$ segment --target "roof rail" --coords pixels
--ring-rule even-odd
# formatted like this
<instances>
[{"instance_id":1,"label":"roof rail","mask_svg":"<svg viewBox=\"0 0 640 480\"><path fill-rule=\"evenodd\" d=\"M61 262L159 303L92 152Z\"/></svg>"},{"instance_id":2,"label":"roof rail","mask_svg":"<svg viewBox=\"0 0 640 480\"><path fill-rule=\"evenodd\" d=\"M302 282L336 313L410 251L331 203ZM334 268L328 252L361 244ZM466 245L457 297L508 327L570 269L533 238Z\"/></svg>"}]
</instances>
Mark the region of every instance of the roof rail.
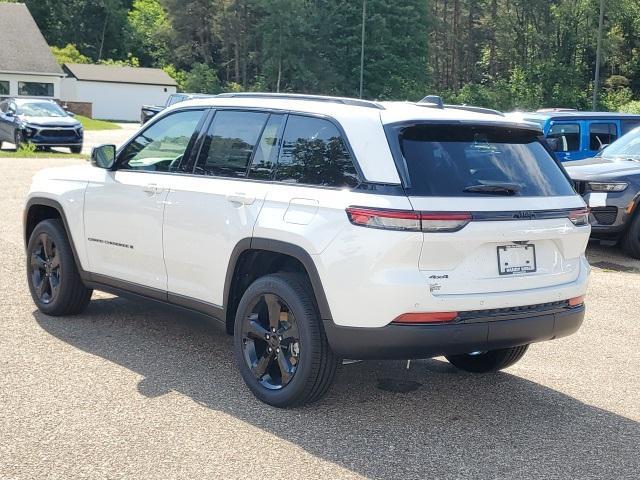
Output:
<instances>
[{"instance_id":1,"label":"roof rail","mask_svg":"<svg viewBox=\"0 0 640 480\"><path fill-rule=\"evenodd\" d=\"M237 93L224 93L216 95L216 97L223 98L263 98L286 99L306 101L313 101L335 103L354 106L358 106L385 110L384 106L379 103L372 101L352 98L299 94L275 93L257 92L241 92Z\"/></svg>"},{"instance_id":2,"label":"roof rail","mask_svg":"<svg viewBox=\"0 0 640 480\"><path fill-rule=\"evenodd\" d=\"M504 113L497 110L482 107L463 105L452 105L448 104L443 107L452 109L469 111L477 113L498 115L501 116L505 116Z\"/></svg>"},{"instance_id":3,"label":"roof rail","mask_svg":"<svg viewBox=\"0 0 640 480\"><path fill-rule=\"evenodd\" d=\"M422 106L426 106L443 109L444 108L444 104L441 97L436 95L427 95L417 103Z\"/></svg>"}]
</instances>

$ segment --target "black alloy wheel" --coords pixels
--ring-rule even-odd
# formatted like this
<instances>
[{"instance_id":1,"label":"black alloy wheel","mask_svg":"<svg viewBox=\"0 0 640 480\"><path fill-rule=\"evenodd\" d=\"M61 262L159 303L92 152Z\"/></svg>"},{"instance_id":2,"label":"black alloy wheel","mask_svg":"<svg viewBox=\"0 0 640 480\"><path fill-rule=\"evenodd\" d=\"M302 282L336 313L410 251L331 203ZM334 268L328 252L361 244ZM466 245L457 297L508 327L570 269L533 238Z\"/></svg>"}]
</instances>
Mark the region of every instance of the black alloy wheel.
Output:
<instances>
[{"instance_id":1,"label":"black alloy wheel","mask_svg":"<svg viewBox=\"0 0 640 480\"><path fill-rule=\"evenodd\" d=\"M30 253L31 279L35 292L39 300L44 304L48 304L54 301L59 291L61 280L60 257L58 253L58 249L52 238L46 233L40 233L36 240L35 244Z\"/></svg>"},{"instance_id":2,"label":"black alloy wheel","mask_svg":"<svg viewBox=\"0 0 640 480\"><path fill-rule=\"evenodd\" d=\"M14 143L16 151L20 150L21 145L23 144L24 140L23 136L20 130L16 130L14 136Z\"/></svg>"},{"instance_id":3,"label":"black alloy wheel","mask_svg":"<svg viewBox=\"0 0 640 480\"><path fill-rule=\"evenodd\" d=\"M264 387L271 390L281 389L290 383L295 375L300 358L300 336L296 319L289 307L283 299L272 293L266 293L254 299L247 309L250 313L244 317L241 329L243 354L246 363L256 379Z\"/></svg>"}]
</instances>

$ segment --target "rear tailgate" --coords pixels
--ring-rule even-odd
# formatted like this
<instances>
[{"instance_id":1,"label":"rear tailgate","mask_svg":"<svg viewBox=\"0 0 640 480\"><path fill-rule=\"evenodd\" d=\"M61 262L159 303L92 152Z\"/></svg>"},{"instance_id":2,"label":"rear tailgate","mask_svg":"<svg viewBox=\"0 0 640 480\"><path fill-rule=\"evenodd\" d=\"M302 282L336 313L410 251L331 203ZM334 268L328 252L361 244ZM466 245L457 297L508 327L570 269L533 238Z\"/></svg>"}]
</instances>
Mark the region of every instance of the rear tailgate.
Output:
<instances>
[{"instance_id":1,"label":"rear tailgate","mask_svg":"<svg viewBox=\"0 0 640 480\"><path fill-rule=\"evenodd\" d=\"M414 210L422 212L423 246L418 265L428 281L432 295L456 295L483 294L550 287L575 281L578 277L590 231L582 198L575 193L566 175L538 139L539 132L515 126L458 124L454 125L415 124L398 128L399 145L406 165L407 193Z\"/></svg>"}]
</instances>

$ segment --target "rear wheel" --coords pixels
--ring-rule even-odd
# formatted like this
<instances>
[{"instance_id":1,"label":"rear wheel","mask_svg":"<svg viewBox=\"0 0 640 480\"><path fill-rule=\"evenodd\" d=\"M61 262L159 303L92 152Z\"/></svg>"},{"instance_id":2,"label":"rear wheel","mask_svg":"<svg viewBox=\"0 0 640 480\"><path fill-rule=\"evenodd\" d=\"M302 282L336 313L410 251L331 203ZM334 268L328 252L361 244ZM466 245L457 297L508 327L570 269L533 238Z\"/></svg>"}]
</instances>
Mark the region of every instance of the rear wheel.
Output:
<instances>
[{"instance_id":1,"label":"rear wheel","mask_svg":"<svg viewBox=\"0 0 640 480\"><path fill-rule=\"evenodd\" d=\"M522 358L528 349L528 345L524 345L510 348L471 353L458 355L446 356L447 360L456 367L462 370L474 373L483 373L500 370L508 367L514 364Z\"/></svg>"},{"instance_id":2,"label":"rear wheel","mask_svg":"<svg viewBox=\"0 0 640 480\"><path fill-rule=\"evenodd\" d=\"M87 288L83 283L77 269L69 241L62 223L59 219L49 219L38 224L33 231L28 242L27 253L27 272L29 289L34 302L40 311L46 314L54 316L71 315L80 313L90 301L92 290Z\"/></svg>"},{"instance_id":3,"label":"rear wheel","mask_svg":"<svg viewBox=\"0 0 640 480\"><path fill-rule=\"evenodd\" d=\"M622 239L621 244L624 251L630 256L640 259L640 215L637 211Z\"/></svg>"},{"instance_id":4,"label":"rear wheel","mask_svg":"<svg viewBox=\"0 0 640 480\"><path fill-rule=\"evenodd\" d=\"M254 395L263 402L278 407L292 407L315 401L324 395L332 383L339 361L329 347L310 287L304 275L279 273L263 277L255 281L245 292L238 306L234 329L234 350L237 365L245 382Z\"/></svg>"}]
</instances>

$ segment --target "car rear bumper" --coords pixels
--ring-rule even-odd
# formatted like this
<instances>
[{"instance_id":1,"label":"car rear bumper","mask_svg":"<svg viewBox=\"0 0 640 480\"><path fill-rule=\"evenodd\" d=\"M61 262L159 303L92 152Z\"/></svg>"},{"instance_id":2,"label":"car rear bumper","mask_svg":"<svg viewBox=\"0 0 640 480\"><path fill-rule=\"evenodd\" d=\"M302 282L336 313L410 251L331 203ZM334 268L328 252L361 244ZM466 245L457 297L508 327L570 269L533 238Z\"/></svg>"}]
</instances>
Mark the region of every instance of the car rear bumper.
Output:
<instances>
[{"instance_id":1,"label":"car rear bumper","mask_svg":"<svg viewBox=\"0 0 640 480\"><path fill-rule=\"evenodd\" d=\"M340 357L354 359L395 359L428 358L443 355L450 355L505 348L564 337L576 332L582 324L585 313L585 306L576 307L505 315L501 313L475 317L461 322L437 325L389 325L378 328L341 327L328 320L324 322L325 330L332 349Z\"/></svg>"}]
</instances>

